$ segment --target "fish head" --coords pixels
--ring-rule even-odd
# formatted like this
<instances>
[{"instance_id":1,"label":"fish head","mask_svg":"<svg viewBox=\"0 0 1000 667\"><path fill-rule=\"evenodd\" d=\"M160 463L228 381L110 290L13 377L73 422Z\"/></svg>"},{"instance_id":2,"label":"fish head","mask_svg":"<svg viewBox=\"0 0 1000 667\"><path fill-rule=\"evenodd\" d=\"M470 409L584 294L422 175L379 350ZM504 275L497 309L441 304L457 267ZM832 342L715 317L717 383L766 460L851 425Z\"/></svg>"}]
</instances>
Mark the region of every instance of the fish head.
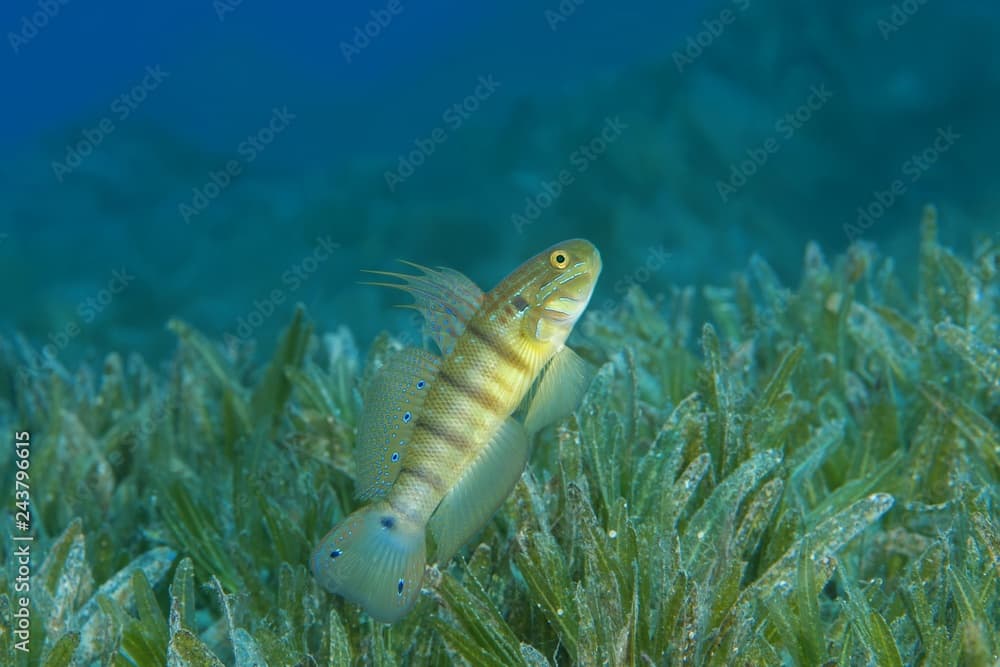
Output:
<instances>
[{"instance_id":1,"label":"fish head","mask_svg":"<svg viewBox=\"0 0 1000 667\"><path fill-rule=\"evenodd\" d=\"M537 342L561 345L569 335L589 303L602 267L600 253L592 243L583 239L572 239L552 246L525 263L531 266L530 279L520 293L522 303L526 304L524 319L526 330Z\"/></svg>"}]
</instances>

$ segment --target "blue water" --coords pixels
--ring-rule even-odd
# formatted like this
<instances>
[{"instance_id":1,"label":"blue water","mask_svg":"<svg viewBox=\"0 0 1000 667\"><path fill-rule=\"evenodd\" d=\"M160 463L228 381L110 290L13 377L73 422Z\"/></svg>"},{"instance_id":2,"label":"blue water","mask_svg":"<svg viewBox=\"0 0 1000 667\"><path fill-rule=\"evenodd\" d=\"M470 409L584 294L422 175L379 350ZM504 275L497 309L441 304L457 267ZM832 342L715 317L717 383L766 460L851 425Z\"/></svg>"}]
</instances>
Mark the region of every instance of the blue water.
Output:
<instances>
[{"instance_id":1,"label":"blue water","mask_svg":"<svg viewBox=\"0 0 1000 667\"><path fill-rule=\"evenodd\" d=\"M458 268L488 289L520 261L561 238L585 235L601 247L606 268L597 300L614 303L636 275L651 294L668 294L674 285L724 284L758 253L788 282L796 281L805 243L816 239L831 257L857 239L876 243L906 266L916 250L918 211L928 201L940 206L944 240L966 250L977 234L996 234L1000 202L995 184L1000 88L1000 12L989 2L826 2L819 7L741 0L717 3L522 1L495 3L385 1L297 5L241 0L158 3L9 1L0 6L0 74L5 95L0 126L0 336L20 332L68 366L118 350L167 359L173 342L164 322L178 316L209 334L256 340L266 351L298 301L324 331L346 324L364 344L383 327L396 330L406 322L387 307L400 297L357 284L362 268L391 269L396 258ZM563 171L567 183L552 195Z\"/></svg>"}]
</instances>

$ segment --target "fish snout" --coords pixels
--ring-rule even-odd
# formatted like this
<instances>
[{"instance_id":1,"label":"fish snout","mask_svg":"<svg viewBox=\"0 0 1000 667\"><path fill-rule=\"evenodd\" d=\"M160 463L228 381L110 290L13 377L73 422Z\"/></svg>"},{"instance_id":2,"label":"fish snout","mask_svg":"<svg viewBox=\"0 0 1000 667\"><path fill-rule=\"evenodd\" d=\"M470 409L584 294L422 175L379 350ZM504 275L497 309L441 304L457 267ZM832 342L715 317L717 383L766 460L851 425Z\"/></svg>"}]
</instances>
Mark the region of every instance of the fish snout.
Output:
<instances>
[{"instance_id":1,"label":"fish snout","mask_svg":"<svg viewBox=\"0 0 1000 667\"><path fill-rule=\"evenodd\" d=\"M554 293L544 300L542 306L542 316L553 321L568 323L571 327L583 313L590 301L600 269L600 263L598 258L596 268L589 262L577 272L563 279Z\"/></svg>"}]
</instances>

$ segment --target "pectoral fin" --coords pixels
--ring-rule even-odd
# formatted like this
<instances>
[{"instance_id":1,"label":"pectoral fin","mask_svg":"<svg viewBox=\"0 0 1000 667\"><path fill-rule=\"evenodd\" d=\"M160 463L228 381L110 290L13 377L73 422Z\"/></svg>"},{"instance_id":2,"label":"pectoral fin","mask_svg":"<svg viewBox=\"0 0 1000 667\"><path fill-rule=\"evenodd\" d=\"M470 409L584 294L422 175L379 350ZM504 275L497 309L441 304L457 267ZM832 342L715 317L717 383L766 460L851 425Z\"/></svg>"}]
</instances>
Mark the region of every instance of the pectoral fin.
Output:
<instances>
[{"instance_id":1,"label":"pectoral fin","mask_svg":"<svg viewBox=\"0 0 1000 667\"><path fill-rule=\"evenodd\" d=\"M524 427L529 436L541 429L569 415L580 403L591 379L591 371L587 363L568 347L564 347L547 364L533 394L524 422Z\"/></svg>"},{"instance_id":2,"label":"pectoral fin","mask_svg":"<svg viewBox=\"0 0 1000 667\"><path fill-rule=\"evenodd\" d=\"M529 447L527 436L522 425L512 419L508 418L485 448L479 454L467 471L443 499L429 521L428 526L436 544L434 562L446 563L456 551L479 531L502 504L516 484L527 462Z\"/></svg>"}]
</instances>

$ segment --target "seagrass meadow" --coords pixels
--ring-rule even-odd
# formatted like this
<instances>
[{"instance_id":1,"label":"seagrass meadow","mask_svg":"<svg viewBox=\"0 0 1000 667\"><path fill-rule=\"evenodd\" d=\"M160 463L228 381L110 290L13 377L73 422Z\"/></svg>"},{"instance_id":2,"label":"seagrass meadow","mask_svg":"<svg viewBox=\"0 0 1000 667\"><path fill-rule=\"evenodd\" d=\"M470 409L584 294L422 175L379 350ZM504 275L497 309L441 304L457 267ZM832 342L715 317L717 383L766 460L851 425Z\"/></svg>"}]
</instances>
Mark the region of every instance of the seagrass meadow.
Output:
<instances>
[{"instance_id":1,"label":"seagrass meadow","mask_svg":"<svg viewBox=\"0 0 1000 667\"><path fill-rule=\"evenodd\" d=\"M168 323L178 345L170 364L155 368L141 358L110 353L100 368L43 368L22 339L3 339L0 353L0 424L3 432L30 431L34 527L30 655L15 649L15 560L7 541L0 581L0 662L19 665L451 665L1000 665L1000 246L996 238L976 238L963 253L939 245L934 210L928 209L920 225L917 279L911 288L872 244L854 244L844 256L827 259L816 244L806 248L799 287L784 287L760 257L724 286L679 288L653 299L636 287L616 306L584 317L571 343L596 369L586 397L573 416L537 435L528 469L496 517L445 569L430 571L416 611L392 627L374 623L351 604L322 592L307 570L308 553L325 531L355 507L352 450L365 382L400 343L383 333L361 357L349 331L317 332L301 307L263 365L244 347L227 347L178 320ZM14 498L14 468L3 465L3 498Z\"/></svg>"}]
</instances>

